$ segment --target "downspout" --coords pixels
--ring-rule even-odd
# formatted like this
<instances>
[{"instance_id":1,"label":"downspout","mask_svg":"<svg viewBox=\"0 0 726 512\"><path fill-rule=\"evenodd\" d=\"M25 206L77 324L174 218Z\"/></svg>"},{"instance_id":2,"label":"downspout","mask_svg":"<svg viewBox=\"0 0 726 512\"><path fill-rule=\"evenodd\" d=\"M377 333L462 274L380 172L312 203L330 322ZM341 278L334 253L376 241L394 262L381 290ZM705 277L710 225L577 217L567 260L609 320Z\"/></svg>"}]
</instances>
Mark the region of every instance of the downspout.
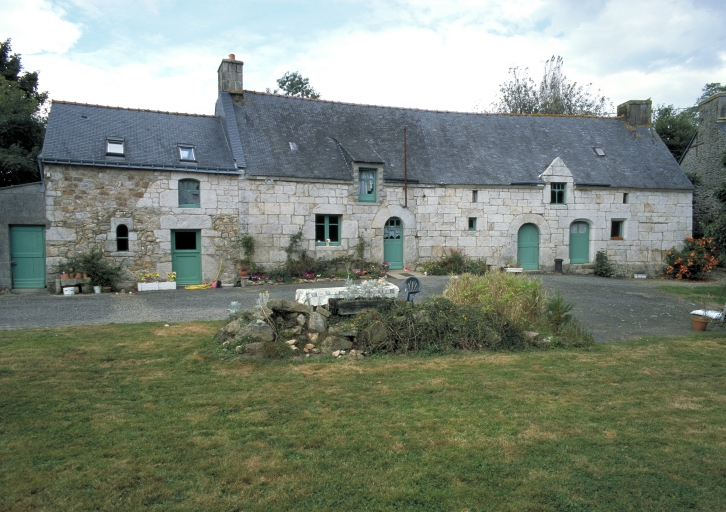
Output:
<instances>
[{"instance_id":1,"label":"downspout","mask_svg":"<svg viewBox=\"0 0 726 512\"><path fill-rule=\"evenodd\" d=\"M408 127L404 126L404 208L407 208L407 128Z\"/></svg>"}]
</instances>

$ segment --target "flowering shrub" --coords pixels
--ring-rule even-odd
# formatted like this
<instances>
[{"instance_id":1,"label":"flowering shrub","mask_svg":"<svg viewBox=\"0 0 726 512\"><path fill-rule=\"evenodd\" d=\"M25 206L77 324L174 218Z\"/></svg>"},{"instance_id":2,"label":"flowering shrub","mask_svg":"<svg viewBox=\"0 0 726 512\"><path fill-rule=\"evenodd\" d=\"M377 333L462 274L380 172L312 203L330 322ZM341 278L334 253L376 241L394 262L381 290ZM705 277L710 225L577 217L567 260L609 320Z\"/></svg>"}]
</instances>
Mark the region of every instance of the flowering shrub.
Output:
<instances>
[{"instance_id":1,"label":"flowering shrub","mask_svg":"<svg viewBox=\"0 0 726 512\"><path fill-rule=\"evenodd\" d=\"M167 272L166 274L169 281L170 282L175 282L177 275L175 271L171 272Z\"/></svg>"},{"instance_id":2,"label":"flowering shrub","mask_svg":"<svg viewBox=\"0 0 726 512\"><path fill-rule=\"evenodd\" d=\"M140 277L140 281L146 283L157 282L161 281L161 278L159 273L155 271L153 272L145 272L141 271L139 275Z\"/></svg>"},{"instance_id":3,"label":"flowering shrub","mask_svg":"<svg viewBox=\"0 0 726 512\"><path fill-rule=\"evenodd\" d=\"M701 279L705 274L710 272L718 264L718 250L713 242L713 238L707 238L695 239L692 237L688 237L682 250L671 249L666 252L666 267L663 277L675 278L679 280L688 279Z\"/></svg>"}]
</instances>

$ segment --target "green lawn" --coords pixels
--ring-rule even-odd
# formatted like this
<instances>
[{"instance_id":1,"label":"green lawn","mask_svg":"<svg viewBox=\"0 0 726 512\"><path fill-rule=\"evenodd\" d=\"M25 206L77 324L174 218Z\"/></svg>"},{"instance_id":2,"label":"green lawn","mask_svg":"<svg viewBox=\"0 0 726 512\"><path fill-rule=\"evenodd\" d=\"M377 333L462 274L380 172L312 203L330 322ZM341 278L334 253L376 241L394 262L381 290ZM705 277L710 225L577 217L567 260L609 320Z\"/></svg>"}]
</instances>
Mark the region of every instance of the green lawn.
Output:
<instances>
[{"instance_id":1,"label":"green lawn","mask_svg":"<svg viewBox=\"0 0 726 512\"><path fill-rule=\"evenodd\" d=\"M726 301L726 286L720 285L701 284L695 285L692 283L681 283L677 284L657 286L658 289L686 298L696 303L701 307L705 303L707 308L723 308Z\"/></svg>"},{"instance_id":2,"label":"green lawn","mask_svg":"<svg viewBox=\"0 0 726 512\"><path fill-rule=\"evenodd\" d=\"M464 354L435 357L391 357L353 361L263 363L225 358L209 341L221 323L115 325L46 330L0 331L0 510L130 510L146 508L182 510L458 510L724 510L726 499L726 336L709 332L686 339L662 339L595 346L590 349L541 352Z\"/></svg>"}]
</instances>

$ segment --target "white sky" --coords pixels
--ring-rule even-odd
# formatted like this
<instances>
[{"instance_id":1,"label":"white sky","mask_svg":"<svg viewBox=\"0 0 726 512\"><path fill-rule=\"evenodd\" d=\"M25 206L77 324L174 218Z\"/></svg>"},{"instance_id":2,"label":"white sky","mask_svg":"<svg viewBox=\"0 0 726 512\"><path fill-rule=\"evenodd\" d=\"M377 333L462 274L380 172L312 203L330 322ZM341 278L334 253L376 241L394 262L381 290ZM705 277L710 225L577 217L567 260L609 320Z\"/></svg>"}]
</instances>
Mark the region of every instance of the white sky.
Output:
<instances>
[{"instance_id":1,"label":"white sky","mask_svg":"<svg viewBox=\"0 0 726 512\"><path fill-rule=\"evenodd\" d=\"M25 70L40 72L40 86L54 99L116 106L206 114L213 114L217 91L216 71L221 59L232 53L245 62L244 89L252 90L274 89L284 71L300 71L327 100L428 109L469 111L489 109L512 66L529 67L531 77L539 83L545 61L554 54L564 57L564 73L570 80L599 89L616 105L630 99L651 98L655 104L693 105L705 82L726 82L726 0L427 0L322 0L210 1L208 7L199 2L163 0L0 0L0 41L11 37L13 52L20 53Z\"/></svg>"}]
</instances>

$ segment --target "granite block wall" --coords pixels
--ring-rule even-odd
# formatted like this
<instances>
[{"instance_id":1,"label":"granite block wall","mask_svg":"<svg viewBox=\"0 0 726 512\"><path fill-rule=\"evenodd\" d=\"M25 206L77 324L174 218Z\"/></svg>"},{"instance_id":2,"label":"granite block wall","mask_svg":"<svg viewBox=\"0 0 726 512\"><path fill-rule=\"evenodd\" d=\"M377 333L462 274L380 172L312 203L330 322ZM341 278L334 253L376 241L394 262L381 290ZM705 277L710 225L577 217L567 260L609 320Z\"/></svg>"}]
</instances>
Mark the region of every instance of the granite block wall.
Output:
<instances>
[{"instance_id":1,"label":"granite block wall","mask_svg":"<svg viewBox=\"0 0 726 512\"><path fill-rule=\"evenodd\" d=\"M233 281L236 274L235 262L240 256L235 240L239 233L239 177L235 175L136 170L114 170L90 167L46 165L46 204L49 227L46 234L47 262L49 282L58 275L58 266L67 258L96 246L102 247L107 257L123 265L125 273L124 285L133 285L140 271L157 271L163 276L171 270L171 229L201 229L202 272L204 281L210 282L217 274L221 260L225 259L221 279L227 282ZM200 208L178 208L178 181L190 178L200 181ZM117 251L116 229L119 224L125 224L129 230L129 251Z\"/></svg>"}]
</instances>

